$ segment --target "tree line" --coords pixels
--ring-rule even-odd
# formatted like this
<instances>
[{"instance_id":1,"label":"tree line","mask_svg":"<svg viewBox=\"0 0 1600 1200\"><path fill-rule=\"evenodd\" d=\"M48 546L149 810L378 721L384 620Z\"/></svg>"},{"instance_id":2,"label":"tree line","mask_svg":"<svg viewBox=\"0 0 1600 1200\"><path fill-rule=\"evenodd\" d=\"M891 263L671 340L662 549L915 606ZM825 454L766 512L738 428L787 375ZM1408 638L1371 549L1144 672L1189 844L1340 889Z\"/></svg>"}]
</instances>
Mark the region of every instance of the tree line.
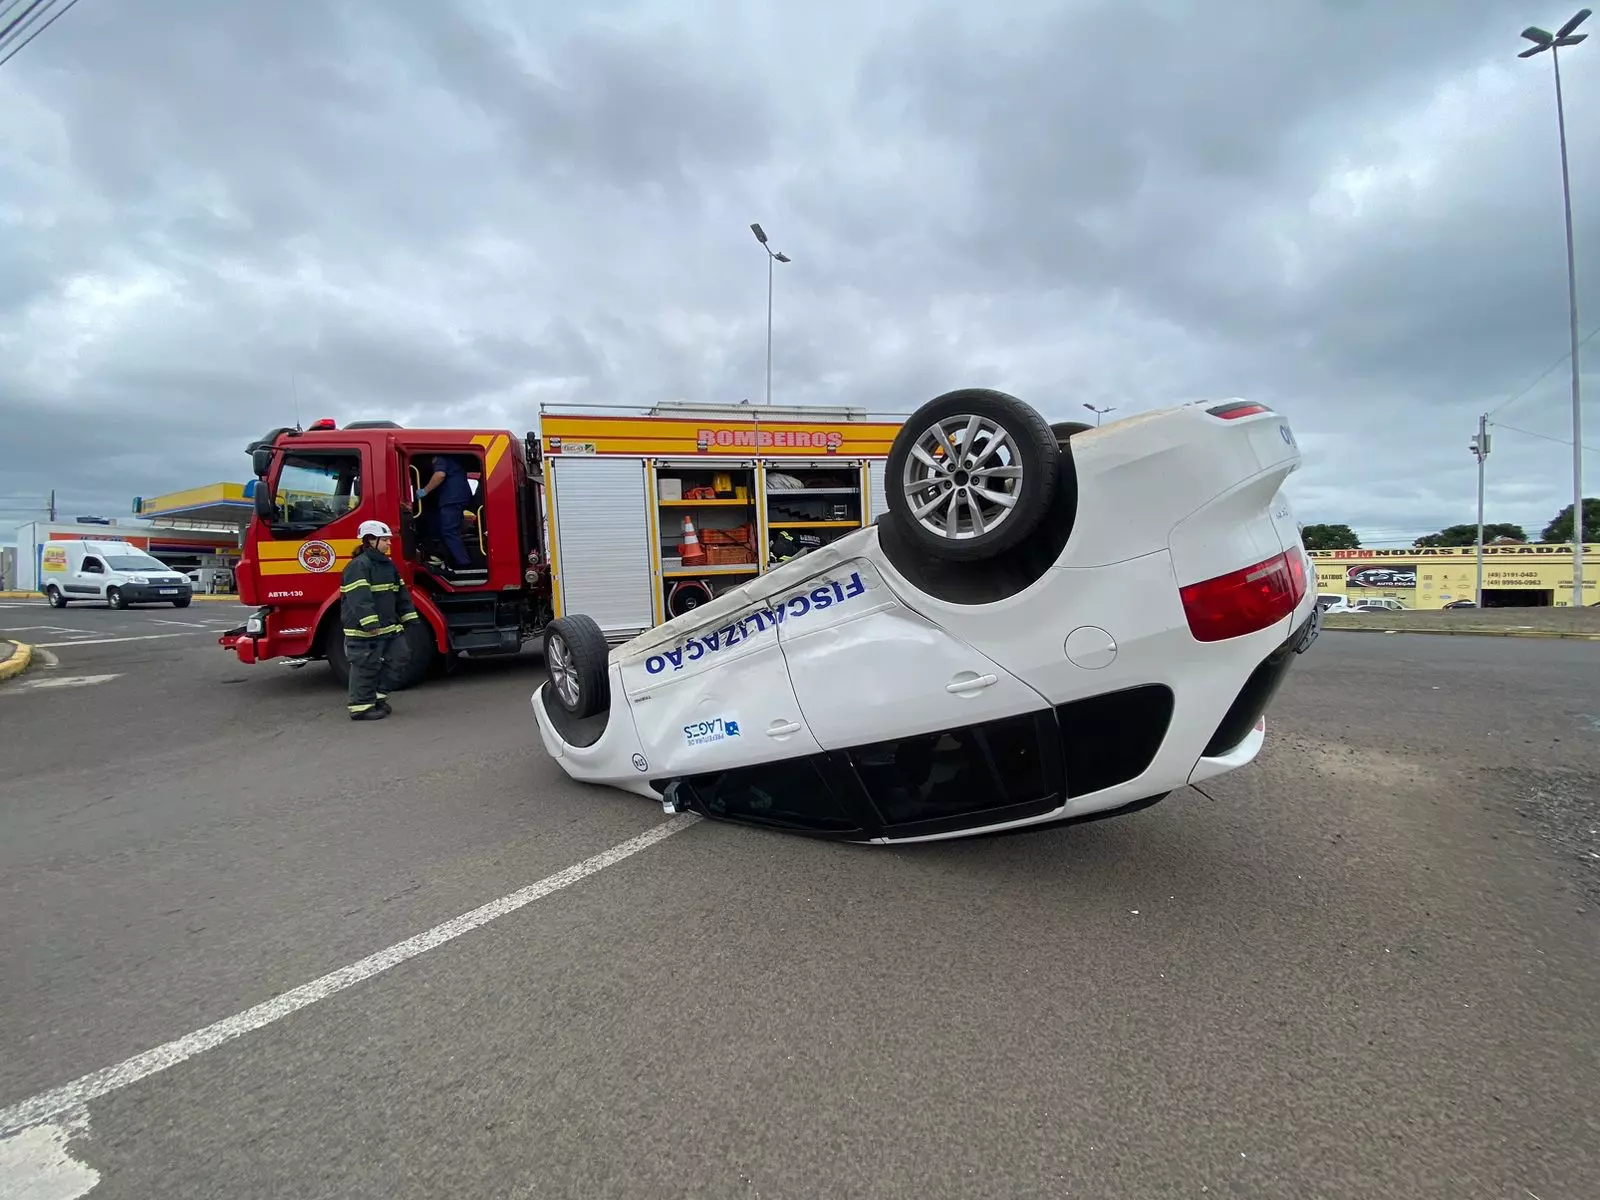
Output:
<instances>
[{"instance_id":1,"label":"tree line","mask_svg":"<svg viewBox=\"0 0 1600 1200\"><path fill-rule=\"evenodd\" d=\"M1349 550L1362 548L1359 537L1348 524L1317 523L1304 525L1301 536L1308 550ZM1477 543L1477 524L1473 523L1455 525L1415 539L1412 544L1416 548L1472 547ZM1573 541L1573 505L1568 504L1557 513L1541 532L1539 541L1546 544L1567 544ZM1529 539L1524 528L1518 524L1497 522L1484 524L1484 543L1499 541L1526 543ZM1583 542L1600 544L1600 497L1585 497L1583 504Z\"/></svg>"}]
</instances>

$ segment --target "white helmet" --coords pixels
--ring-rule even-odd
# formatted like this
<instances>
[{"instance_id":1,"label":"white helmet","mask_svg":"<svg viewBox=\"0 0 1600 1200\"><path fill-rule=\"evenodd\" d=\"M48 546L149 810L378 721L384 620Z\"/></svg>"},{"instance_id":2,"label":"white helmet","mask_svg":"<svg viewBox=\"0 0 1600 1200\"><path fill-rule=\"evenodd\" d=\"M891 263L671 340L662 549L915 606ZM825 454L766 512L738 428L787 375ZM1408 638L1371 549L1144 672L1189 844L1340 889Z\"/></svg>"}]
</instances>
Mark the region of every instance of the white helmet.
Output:
<instances>
[{"instance_id":1,"label":"white helmet","mask_svg":"<svg viewBox=\"0 0 1600 1200\"><path fill-rule=\"evenodd\" d=\"M361 523L358 531L359 537L392 538L392 533L388 525L381 521L369 520Z\"/></svg>"}]
</instances>

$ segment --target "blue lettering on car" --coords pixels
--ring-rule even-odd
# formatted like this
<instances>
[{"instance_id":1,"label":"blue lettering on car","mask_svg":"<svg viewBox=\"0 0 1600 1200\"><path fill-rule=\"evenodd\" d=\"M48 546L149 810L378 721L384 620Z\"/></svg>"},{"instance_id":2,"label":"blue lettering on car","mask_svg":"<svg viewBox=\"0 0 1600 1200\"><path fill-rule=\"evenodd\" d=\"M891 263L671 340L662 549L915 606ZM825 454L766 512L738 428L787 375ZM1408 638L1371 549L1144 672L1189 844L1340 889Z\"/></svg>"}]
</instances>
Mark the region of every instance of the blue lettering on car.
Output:
<instances>
[{"instance_id":1,"label":"blue lettering on car","mask_svg":"<svg viewBox=\"0 0 1600 1200\"><path fill-rule=\"evenodd\" d=\"M732 647L754 636L746 623L754 623L754 632L764 632L769 625L775 627L791 619L797 620L865 594L866 586L858 572L852 572L847 582L835 581L783 599L768 607L753 610L725 626L686 640L683 646L646 658L646 671L654 676L670 669L674 672L682 669L685 661L695 662L707 655Z\"/></svg>"}]
</instances>

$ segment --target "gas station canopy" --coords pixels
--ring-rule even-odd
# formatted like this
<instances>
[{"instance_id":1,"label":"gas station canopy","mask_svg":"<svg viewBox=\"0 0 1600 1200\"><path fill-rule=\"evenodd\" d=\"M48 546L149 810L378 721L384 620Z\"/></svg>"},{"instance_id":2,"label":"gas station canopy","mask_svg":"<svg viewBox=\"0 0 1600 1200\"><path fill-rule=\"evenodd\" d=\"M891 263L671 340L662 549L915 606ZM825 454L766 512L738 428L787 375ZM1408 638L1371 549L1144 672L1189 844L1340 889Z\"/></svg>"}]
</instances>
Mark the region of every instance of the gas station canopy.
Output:
<instances>
[{"instance_id":1,"label":"gas station canopy","mask_svg":"<svg viewBox=\"0 0 1600 1200\"><path fill-rule=\"evenodd\" d=\"M132 511L136 515L157 524L190 525L217 525L241 528L247 525L253 513L254 480L246 484L216 483L150 498L134 498Z\"/></svg>"}]
</instances>

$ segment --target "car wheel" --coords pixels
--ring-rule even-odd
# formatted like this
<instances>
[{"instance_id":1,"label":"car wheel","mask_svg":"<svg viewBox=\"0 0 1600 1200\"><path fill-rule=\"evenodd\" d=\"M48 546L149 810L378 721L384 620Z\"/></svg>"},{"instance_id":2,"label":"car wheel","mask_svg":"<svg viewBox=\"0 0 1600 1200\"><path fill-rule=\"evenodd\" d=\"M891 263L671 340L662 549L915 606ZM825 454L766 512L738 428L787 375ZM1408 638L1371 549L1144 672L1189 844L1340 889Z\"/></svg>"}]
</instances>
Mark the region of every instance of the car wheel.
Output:
<instances>
[{"instance_id":1,"label":"car wheel","mask_svg":"<svg viewBox=\"0 0 1600 1200\"><path fill-rule=\"evenodd\" d=\"M1076 434L1090 430L1094 427L1086 423L1080 422L1061 422L1052 424L1050 428L1058 443L1065 443Z\"/></svg>"},{"instance_id":2,"label":"car wheel","mask_svg":"<svg viewBox=\"0 0 1600 1200\"><path fill-rule=\"evenodd\" d=\"M544 649L551 693L562 709L575 718L585 718L605 711L609 705L609 683L607 673L609 648L602 630L592 618L578 614L559 618L547 626L544 636Z\"/></svg>"},{"instance_id":3,"label":"car wheel","mask_svg":"<svg viewBox=\"0 0 1600 1200\"><path fill-rule=\"evenodd\" d=\"M129 606L127 601L119 589L112 588L107 591L107 600L110 606L117 609L125 609Z\"/></svg>"},{"instance_id":4,"label":"car wheel","mask_svg":"<svg viewBox=\"0 0 1600 1200\"><path fill-rule=\"evenodd\" d=\"M886 464L886 501L911 542L929 555L949 561L972 562L993 558L1022 543L1037 530L1050 508L1058 483L1060 451L1055 432L1035 410L1013 396L989 389L973 388L949 392L923 405L906 422L892 444Z\"/></svg>"},{"instance_id":5,"label":"car wheel","mask_svg":"<svg viewBox=\"0 0 1600 1200\"><path fill-rule=\"evenodd\" d=\"M186 608L190 606L191 602L191 598L182 598L172 602L174 607L180 609Z\"/></svg>"},{"instance_id":6,"label":"car wheel","mask_svg":"<svg viewBox=\"0 0 1600 1200\"><path fill-rule=\"evenodd\" d=\"M58 588L53 585L47 589L46 594L50 606L54 608L63 609L67 606L68 600Z\"/></svg>"}]
</instances>

